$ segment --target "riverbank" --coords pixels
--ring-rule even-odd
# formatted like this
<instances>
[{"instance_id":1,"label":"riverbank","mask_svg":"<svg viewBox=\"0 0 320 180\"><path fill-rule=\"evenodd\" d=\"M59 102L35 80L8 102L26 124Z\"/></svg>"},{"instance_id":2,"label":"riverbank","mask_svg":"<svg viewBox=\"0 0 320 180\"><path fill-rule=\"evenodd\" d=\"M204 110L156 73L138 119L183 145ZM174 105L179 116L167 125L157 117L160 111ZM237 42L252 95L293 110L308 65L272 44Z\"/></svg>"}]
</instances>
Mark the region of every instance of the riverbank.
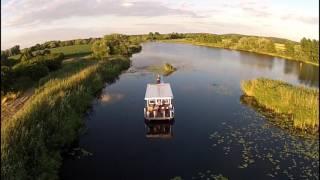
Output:
<instances>
[{"instance_id":1,"label":"riverbank","mask_svg":"<svg viewBox=\"0 0 320 180\"><path fill-rule=\"evenodd\" d=\"M192 40L184 39L172 39L168 40L156 40L160 42L173 43L190 44L198 46L211 47L215 48L219 48L235 50L249 52L266 55L282 58L287 60L296 61L298 62L310 64L315 66L319 66L319 64L313 62L307 61L303 61L297 60L293 58L286 56L273 53L259 52L247 50L242 50L234 48L229 48L221 46L215 45L217 44L209 43L205 43L197 42Z\"/></svg>"},{"instance_id":2,"label":"riverbank","mask_svg":"<svg viewBox=\"0 0 320 180\"><path fill-rule=\"evenodd\" d=\"M124 70L130 67L130 59L118 56L112 57L107 60L95 60L89 59L82 65L70 67L63 72L43 81L43 85L36 89L35 92L25 104L23 108L16 113L10 120L3 121L1 125L1 159L2 163L1 168L1 177L4 179L58 179L58 170L61 164L62 158L60 154L61 149L75 140L78 136L79 131L83 124L83 116L90 105L96 93L104 87L105 81L112 81Z\"/></svg>"},{"instance_id":3,"label":"riverbank","mask_svg":"<svg viewBox=\"0 0 320 180\"><path fill-rule=\"evenodd\" d=\"M319 89L308 88L297 86L292 85L281 81L262 78L257 79L244 81L241 82L241 88L246 96L254 97L258 104L262 106L268 110L270 110L282 117L284 122L291 123L293 128L301 130L310 134L314 134L318 133L319 123Z\"/></svg>"}]
</instances>

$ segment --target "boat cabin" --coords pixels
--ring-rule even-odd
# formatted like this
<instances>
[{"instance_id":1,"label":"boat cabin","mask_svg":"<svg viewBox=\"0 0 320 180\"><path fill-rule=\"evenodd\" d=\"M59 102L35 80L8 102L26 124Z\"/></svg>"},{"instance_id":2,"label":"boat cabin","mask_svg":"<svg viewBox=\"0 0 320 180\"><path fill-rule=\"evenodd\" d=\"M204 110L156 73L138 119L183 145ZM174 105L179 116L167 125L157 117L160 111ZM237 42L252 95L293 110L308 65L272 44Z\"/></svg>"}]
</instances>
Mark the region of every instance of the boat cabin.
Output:
<instances>
[{"instance_id":1,"label":"boat cabin","mask_svg":"<svg viewBox=\"0 0 320 180\"><path fill-rule=\"evenodd\" d=\"M145 119L150 120L170 120L174 118L174 108L172 103L173 97L171 87L169 83L164 83L160 81L160 77L158 75L157 83L155 84L147 84L147 90L146 88L145 98L144 98L146 102L144 110L144 115Z\"/></svg>"}]
</instances>

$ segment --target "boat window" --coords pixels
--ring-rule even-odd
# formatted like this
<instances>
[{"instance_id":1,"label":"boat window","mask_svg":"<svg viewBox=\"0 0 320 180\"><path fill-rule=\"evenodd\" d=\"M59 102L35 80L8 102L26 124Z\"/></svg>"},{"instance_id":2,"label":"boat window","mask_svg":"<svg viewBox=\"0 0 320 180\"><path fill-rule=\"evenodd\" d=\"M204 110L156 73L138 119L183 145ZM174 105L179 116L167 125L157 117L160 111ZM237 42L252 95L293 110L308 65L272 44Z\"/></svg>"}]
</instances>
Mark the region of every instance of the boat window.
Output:
<instances>
[{"instance_id":1,"label":"boat window","mask_svg":"<svg viewBox=\"0 0 320 180\"><path fill-rule=\"evenodd\" d=\"M161 103L165 104L169 104L169 101L166 99L161 101L163 102Z\"/></svg>"},{"instance_id":2,"label":"boat window","mask_svg":"<svg viewBox=\"0 0 320 180\"><path fill-rule=\"evenodd\" d=\"M155 104L155 101L154 100L150 100L149 103L150 104Z\"/></svg>"}]
</instances>

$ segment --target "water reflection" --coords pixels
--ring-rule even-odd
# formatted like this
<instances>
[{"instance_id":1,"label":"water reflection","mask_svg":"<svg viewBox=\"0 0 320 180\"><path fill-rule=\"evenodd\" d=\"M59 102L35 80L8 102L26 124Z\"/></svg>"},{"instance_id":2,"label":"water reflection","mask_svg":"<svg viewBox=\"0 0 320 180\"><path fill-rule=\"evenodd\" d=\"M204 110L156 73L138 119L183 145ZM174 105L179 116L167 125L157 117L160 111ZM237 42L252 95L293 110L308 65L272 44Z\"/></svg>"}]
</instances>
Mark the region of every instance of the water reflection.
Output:
<instances>
[{"instance_id":1,"label":"water reflection","mask_svg":"<svg viewBox=\"0 0 320 180\"><path fill-rule=\"evenodd\" d=\"M240 60L240 62L243 66L244 65L255 68L260 69L266 69L270 70L273 68L274 62L274 57L266 55L262 55L260 54L258 55L253 53L245 52L237 52Z\"/></svg>"},{"instance_id":2,"label":"water reflection","mask_svg":"<svg viewBox=\"0 0 320 180\"><path fill-rule=\"evenodd\" d=\"M173 127L174 121L157 121L153 122L146 120L145 119L145 123L146 137L149 138L162 138L169 139L173 137Z\"/></svg>"},{"instance_id":3,"label":"water reflection","mask_svg":"<svg viewBox=\"0 0 320 180\"><path fill-rule=\"evenodd\" d=\"M120 100L124 98L124 94L118 93L111 93L113 94L106 92L104 92L100 97L101 102L106 103L112 103Z\"/></svg>"},{"instance_id":4,"label":"water reflection","mask_svg":"<svg viewBox=\"0 0 320 180\"><path fill-rule=\"evenodd\" d=\"M319 67L313 65L302 63L288 61L284 61L284 73L287 74L298 75L299 82L303 84L315 87L318 87L319 85Z\"/></svg>"}]
</instances>

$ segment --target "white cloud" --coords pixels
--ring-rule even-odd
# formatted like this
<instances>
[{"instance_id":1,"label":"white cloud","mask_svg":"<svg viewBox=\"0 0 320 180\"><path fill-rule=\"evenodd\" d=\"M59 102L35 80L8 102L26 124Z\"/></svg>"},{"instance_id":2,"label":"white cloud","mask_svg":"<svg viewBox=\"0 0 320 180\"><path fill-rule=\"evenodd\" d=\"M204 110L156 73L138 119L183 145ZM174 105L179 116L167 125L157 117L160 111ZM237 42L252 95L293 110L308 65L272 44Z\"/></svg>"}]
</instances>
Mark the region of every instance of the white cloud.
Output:
<instances>
[{"instance_id":1,"label":"white cloud","mask_svg":"<svg viewBox=\"0 0 320 180\"><path fill-rule=\"evenodd\" d=\"M120 4L125 7L129 7L135 4L131 3L132 2L123 2L125 3Z\"/></svg>"},{"instance_id":2,"label":"white cloud","mask_svg":"<svg viewBox=\"0 0 320 180\"><path fill-rule=\"evenodd\" d=\"M84 0L10 0L1 7L1 37L1 48L8 48L18 43L23 47L48 40L57 39L67 39L85 37L94 37L113 32L137 34L152 31L157 31L162 33L173 32L193 32L228 33L236 33L251 34L267 36L278 36L294 40L298 40L303 37L314 38L318 39L319 23L319 8L314 11L304 9L299 7L283 6L278 6L276 0L244 0L240 1L234 0L223 1L209 0L202 1L192 0L176 0L174 1L166 0L96 0L92 1Z\"/></svg>"}]
</instances>

